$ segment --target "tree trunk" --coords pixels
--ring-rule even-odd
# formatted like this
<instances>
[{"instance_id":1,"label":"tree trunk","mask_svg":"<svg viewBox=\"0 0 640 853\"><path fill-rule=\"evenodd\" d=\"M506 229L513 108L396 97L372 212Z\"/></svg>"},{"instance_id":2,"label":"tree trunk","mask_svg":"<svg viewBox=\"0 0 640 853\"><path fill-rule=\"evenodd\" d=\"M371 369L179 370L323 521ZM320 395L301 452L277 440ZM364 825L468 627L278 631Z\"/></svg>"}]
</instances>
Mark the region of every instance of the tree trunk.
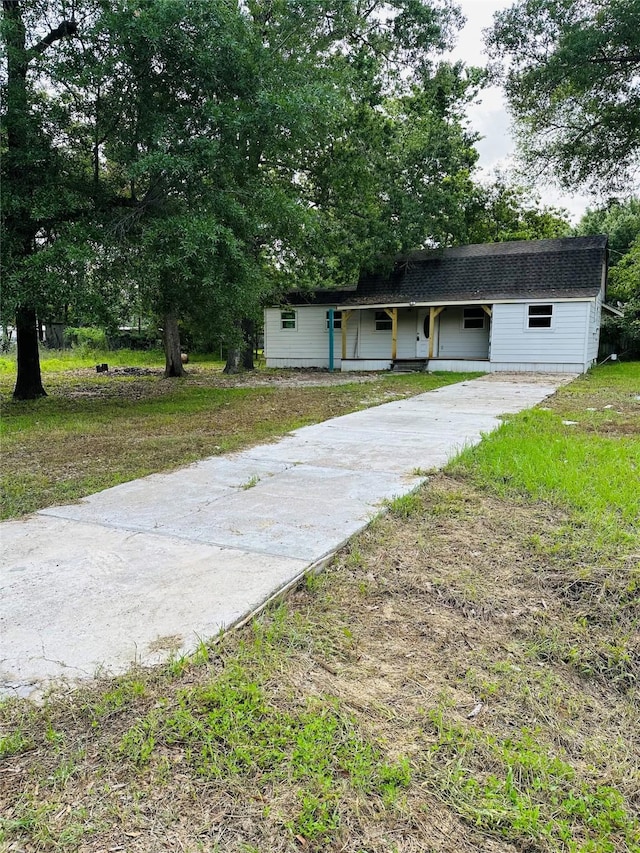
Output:
<instances>
[{"instance_id":1,"label":"tree trunk","mask_svg":"<svg viewBox=\"0 0 640 853\"><path fill-rule=\"evenodd\" d=\"M228 350L227 360L223 372L227 374L236 374L242 371L254 369L253 354L253 336L254 324L252 320L248 319L244 319L238 324L242 333L242 338L240 343L231 345Z\"/></svg>"},{"instance_id":2,"label":"tree trunk","mask_svg":"<svg viewBox=\"0 0 640 853\"><path fill-rule=\"evenodd\" d=\"M242 321L242 326L244 345L242 357L243 364L243 368L249 371L254 370L254 347L255 325L253 320L244 318Z\"/></svg>"},{"instance_id":3,"label":"tree trunk","mask_svg":"<svg viewBox=\"0 0 640 853\"><path fill-rule=\"evenodd\" d=\"M20 306L16 313L17 353L17 362L18 366L16 383L13 395L14 399L21 400L31 400L47 395L42 384L39 355L36 312L33 308L26 306Z\"/></svg>"},{"instance_id":4,"label":"tree trunk","mask_svg":"<svg viewBox=\"0 0 640 853\"><path fill-rule=\"evenodd\" d=\"M22 3L17 0L3 0L2 34L6 52L5 127L6 148L3 161L2 201L7 210L5 221L5 238L10 244L17 269L35 250L35 237L39 227L33 215L32 198L41 183L41 158L37 152L39 135L34 130L36 119L30 108L27 80L28 66L57 41L78 34L76 21L63 21L28 49L23 10L34 4ZM30 400L47 395L42 385L39 357L36 308L31 297L23 295L24 303L16 310L17 355L18 367L16 384L13 395L15 399ZM6 204L5 200L11 199L11 205Z\"/></svg>"},{"instance_id":5,"label":"tree trunk","mask_svg":"<svg viewBox=\"0 0 640 853\"><path fill-rule=\"evenodd\" d=\"M181 353L181 349L177 317L174 311L169 311L164 314L163 321L163 344L165 355L165 370L164 374L165 378L176 377L182 377L186 374L182 364Z\"/></svg>"},{"instance_id":6,"label":"tree trunk","mask_svg":"<svg viewBox=\"0 0 640 853\"><path fill-rule=\"evenodd\" d=\"M223 373L228 374L236 374L242 371L241 363L242 361L242 350L240 346L231 346L228 350L227 358Z\"/></svg>"},{"instance_id":7,"label":"tree trunk","mask_svg":"<svg viewBox=\"0 0 640 853\"><path fill-rule=\"evenodd\" d=\"M17 258L25 259L33 252L35 228L31 219L31 208L26 200L34 184L34 175L29 163L30 131L29 106L26 81L28 61L25 30L20 3L3 2L3 20L7 57L6 112L6 134L7 148L3 172L3 207L10 197L13 203L8 208L5 224L7 239L15 248ZM18 306L16 314L17 359L18 368L13 397L19 400L30 400L47 395L42 385L40 368L36 311L32 304Z\"/></svg>"}]
</instances>

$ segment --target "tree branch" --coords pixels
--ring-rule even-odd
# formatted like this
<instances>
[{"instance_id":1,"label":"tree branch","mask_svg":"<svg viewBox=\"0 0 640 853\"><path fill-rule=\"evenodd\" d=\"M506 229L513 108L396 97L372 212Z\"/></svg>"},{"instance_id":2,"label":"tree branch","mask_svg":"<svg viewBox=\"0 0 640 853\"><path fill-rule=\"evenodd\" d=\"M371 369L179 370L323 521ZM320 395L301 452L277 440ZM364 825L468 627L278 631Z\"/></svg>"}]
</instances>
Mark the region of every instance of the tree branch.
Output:
<instances>
[{"instance_id":1,"label":"tree branch","mask_svg":"<svg viewBox=\"0 0 640 853\"><path fill-rule=\"evenodd\" d=\"M75 20L68 21L64 20L54 29L53 29L42 39L32 47L28 51L30 57L34 57L40 55L51 45L57 41L77 35L78 25Z\"/></svg>"},{"instance_id":2,"label":"tree branch","mask_svg":"<svg viewBox=\"0 0 640 853\"><path fill-rule=\"evenodd\" d=\"M640 64L640 53L615 56L608 56L602 53L597 57L593 57L591 61L597 64L618 64L622 65L627 64Z\"/></svg>"}]
</instances>

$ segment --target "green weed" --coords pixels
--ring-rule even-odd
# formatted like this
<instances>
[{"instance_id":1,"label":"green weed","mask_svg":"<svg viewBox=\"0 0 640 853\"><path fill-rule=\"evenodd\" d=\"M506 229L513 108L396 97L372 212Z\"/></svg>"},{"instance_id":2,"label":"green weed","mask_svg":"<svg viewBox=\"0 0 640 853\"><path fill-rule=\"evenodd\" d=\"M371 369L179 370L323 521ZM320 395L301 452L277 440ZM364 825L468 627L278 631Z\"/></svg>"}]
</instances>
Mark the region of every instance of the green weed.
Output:
<instances>
[{"instance_id":1,"label":"green weed","mask_svg":"<svg viewBox=\"0 0 640 853\"><path fill-rule=\"evenodd\" d=\"M379 750L362 736L355 721L341 712L338 703L318 699L303 707L283 710L270 702L261 684L239 662L228 665L221 674L202 687L179 692L177 705L160 709L155 708L125 733L120 742L120 754L141 770L154 761L163 748L179 749L196 776L214 780L248 777L260 788L294 779L299 792L299 811L284 820L284 825L295 835L310 839L327 836L338 827L341 800L347 789L364 794L378 794L390 805L410 782L409 764L405 760L395 763L385 762Z\"/></svg>"},{"instance_id":2,"label":"green weed","mask_svg":"<svg viewBox=\"0 0 640 853\"><path fill-rule=\"evenodd\" d=\"M23 752L31 748L32 742L31 737L20 729L18 729L0 737L0 759Z\"/></svg>"},{"instance_id":3,"label":"green weed","mask_svg":"<svg viewBox=\"0 0 640 853\"><path fill-rule=\"evenodd\" d=\"M388 512L392 517L406 519L418 514L422 511L424 506L422 494L418 491L412 491L405 495L399 496L385 502L385 506Z\"/></svg>"},{"instance_id":4,"label":"green weed","mask_svg":"<svg viewBox=\"0 0 640 853\"><path fill-rule=\"evenodd\" d=\"M320 590L323 585L323 579L321 573L313 571L305 575L304 582L304 586L307 592L314 593Z\"/></svg>"},{"instance_id":5,"label":"green weed","mask_svg":"<svg viewBox=\"0 0 640 853\"><path fill-rule=\"evenodd\" d=\"M256 486L260 481L260 476L256 475L251 476L246 482L242 484L241 488L244 490L250 489Z\"/></svg>"},{"instance_id":6,"label":"green weed","mask_svg":"<svg viewBox=\"0 0 640 853\"><path fill-rule=\"evenodd\" d=\"M73 807L60 803L37 804L31 797L24 797L15 805L11 819L0 815L0 843L19 833L27 833L38 849L48 849L67 850L76 849L86 837L99 831L99 826L89 819L88 811L82 807ZM55 814L56 811L65 814L66 818L63 826L60 826Z\"/></svg>"},{"instance_id":7,"label":"green weed","mask_svg":"<svg viewBox=\"0 0 640 853\"><path fill-rule=\"evenodd\" d=\"M115 680L115 687L101 694L86 710L90 715L95 726L104 718L118 712L124 711L145 695L145 685L143 680L126 678Z\"/></svg>"},{"instance_id":8,"label":"green weed","mask_svg":"<svg viewBox=\"0 0 640 853\"><path fill-rule=\"evenodd\" d=\"M435 740L431 747L426 778L439 795L475 825L505 837L519 845L536 844L543 838L549 850L595 850L609 852L640 849L640 825L622 796L614 787L594 781L590 784L578 778L573 767L540 739L540 731L516 730L509 739L502 739L490 733L446 719L442 711L434 710L428 714Z\"/></svg>"}]
</instances>

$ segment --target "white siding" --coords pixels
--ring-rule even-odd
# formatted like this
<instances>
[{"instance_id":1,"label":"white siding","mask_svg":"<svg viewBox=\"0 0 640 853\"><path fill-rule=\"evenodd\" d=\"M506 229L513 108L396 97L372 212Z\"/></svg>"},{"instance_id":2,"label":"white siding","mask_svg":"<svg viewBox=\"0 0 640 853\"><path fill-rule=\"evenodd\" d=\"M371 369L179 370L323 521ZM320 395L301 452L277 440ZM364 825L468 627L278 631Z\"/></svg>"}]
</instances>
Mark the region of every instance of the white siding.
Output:
<instances>
[{"instance_id":1,"label":"white siding","mask_svg":"<svg viewBox=\"0 0 640 853\"><path fill-rule=\"evenodd\" d=\"M587 362L592 363L597 360L599 345L601 317L603 298L602 290L594 302L590 304L589 327L587 341Z\"/></svg>"},{"instance_id":2,"label":"white siding","mask_svg":"<svg viewBox=\"0 0 640 853\"><path fill-rule=\"evenodd\" d=\"M476 359L489 358L489 317L485 317L485 329L463 329L463 307L447 307L439 316L439 338L437 352L437 358L461 358Z\"/></svg>"},{"instance_id":3,"label":"white siding","mask_svg":"<svg viewBox=\"0 0 640 853\"><path fill-rule=\"evenodd\" d=\"M491 362L488 369L490 373L504 372L523 372L546 373L557 373L580 374L586 371L585 365L581 362L572 363L568 362L559 363L551 362L518 362L496 363ZM433 370L437 369L434 365Z\"/></svg>"},{"instance_id":4,"label":"white siding","mask_svg":"<svg viewBox=\"0 0 640 853\"><path fill-rule=\"evenodd\" d=\"M502 369L509 369L506 365L512 364L514 369L562 370L566 364L568 370L586 370L589 364L585 357L585 336L589 321L590 301L554 303L552 324L551 328L528 329L528 305L536 303L494 304L493 309L491 345L491 362ZM517 365L533 365L524 368Z\"/></svg>"},{"instance_id":5,"label":"white siding","mask_svg":"<svg viewBox=\"0 0 640 853\"><path fill-rule=\"evenodd\" d=\"M359 320L359 344L356 356L365 359L391 359L392 345L392 330L377 331L375 327L375 310L362 310L354 312L353 317Z\"/></svg>"},{"instance_id":6,"label":"white siding","mask_svg":"<svg viewBox=\"0 0 640 853\"><path fill-rule=\"evenodd\" d=\"M485 362L484 369L494 371L508 370L523 371L584 372L597 356L602 294L595 300L553 303L552 328L528 329L528 305L537 303L494 304L490 333L488 327L480 330L463 329L463 309L451 305L441 313L436 323L437 331L435 357L429 367L434 370L462 370L461 360L474 364L474 369L482 369L477 361L489 355L489 334L491 338L490 365ZM265 359L268 367L329 367L329 338L326 322L327 306L302 306L296 308L296 329L281 329L281 308L265 310ZM347 324L347 369L356 369L354 359L362 360L361 369L386 369L391 363L392 330L376 331L374 309L353 310ZM398 309L398 358L414 358L416 354L417 309ZM334 330L334 364L337 370L341 367L342 339L341 330Z\"/></svg>"},{"instance_id":7,"label":"white siding","mask_svg":"<svg viewBox=\"0 0 640 853\"><path fill-rule=\"evenodd\" d=\"M345 372L354 371L365 371L388 370L392 368L393 362L389 359L346 359L341 361L341 371Z\"/></svg>"},{"instance_id":8,"label":"white siding","mask_svg":"<svg viewBox=\"0 0 640 853\"><path fill-rule=\"evenodd\" d=\"M313 306L291 308L296 311L296 329L281 329L281 308L266 309L264 313L264 348L267 367L329 367L329 335L326 322L326 313L330 306ZM352 356L356 340L357 326L353 314L348 324L347 347L347 354ZM342 332L337 328L334 332L334 361L336 368L340 365L342 346Z\"/></svg>"},{"instance_id":9,"label":"white siding","mask_svg":"<svg viewBox=\"0 0 640 853\"><path fill-rule=\"evenodd\" d=\"M377 331L375 327L375 317L376 311L372 309L354 311L350 322L359 322L359 342L356 356L365 359L391 359L392 353L392 330ZM399 308L398 313L397 340L397 358L403 358L412 359L417 357L417 326L419 318L419 309Z\"/></svg>"}]
</instances>

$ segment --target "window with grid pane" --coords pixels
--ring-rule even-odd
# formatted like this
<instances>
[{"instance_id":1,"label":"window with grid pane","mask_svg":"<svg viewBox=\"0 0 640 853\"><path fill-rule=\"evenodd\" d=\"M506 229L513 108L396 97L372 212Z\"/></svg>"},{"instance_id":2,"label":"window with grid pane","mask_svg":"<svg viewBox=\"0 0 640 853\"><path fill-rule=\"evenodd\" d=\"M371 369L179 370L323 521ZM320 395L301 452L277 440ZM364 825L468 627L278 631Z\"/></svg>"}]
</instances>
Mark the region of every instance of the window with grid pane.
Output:
<instances>
[{"instance_id":1,"label":"window with grid pane","mask_svg":"<svg viewBox=\"0 0 640 853\"><path fill-rule=\"evenodd\" d=\"M338 330L341 329L342 312L334 310L333 318L333 328ZM328 310L326 313L326 329L329 330L330 317L330 313Z\"/></svg>"}]
</instances>

